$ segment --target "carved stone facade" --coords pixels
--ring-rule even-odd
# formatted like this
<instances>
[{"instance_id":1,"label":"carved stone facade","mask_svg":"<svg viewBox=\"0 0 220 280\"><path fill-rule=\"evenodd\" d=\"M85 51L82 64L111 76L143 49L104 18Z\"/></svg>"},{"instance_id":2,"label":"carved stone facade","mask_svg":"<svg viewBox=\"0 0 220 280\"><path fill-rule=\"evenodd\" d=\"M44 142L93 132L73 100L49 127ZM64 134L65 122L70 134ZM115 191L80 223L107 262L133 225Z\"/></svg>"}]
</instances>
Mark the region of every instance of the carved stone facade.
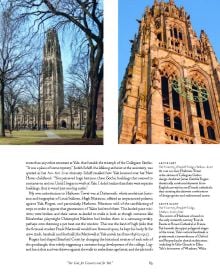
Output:
<instances>
[{"instance_id":1,"label":"carved stone facade","mask_svg":"<svg viewBox=\"0 0 220 280\"><path fill-rule=\"evenodd\" d=\"M140 23L139 32L132 42L131 57L120 89L119 106L119 143L136 144L220 144L220 66L207 36L202 29L199 39L191 26L190 17L185 11L183 7L178 8L172 0L167 3L154 0L152 8L146 8L145 13Z\"/></svg>"},{"instance_id":2,"label":"carved stone facade","mask_svg":"<svg viewBox=\"0 0 220 280\"><path fill-rule=\"evenodd\" d=\"M58 116L60 121L59 123L59 127L57 128L64 129L81 129L81 130L85 128L87 116L87 108L83 105L76 105L74 104L71 109L69 108L64 108L59 116ZM14 118L14 129L38 129L38 109L35 103L34 105L30 105L24 106L20 105L15 113ZM8 128L9 127L8 123L6 123L6 127ZM44 128L50 128L50 127L48 125Z\"/></svg>"},{"instance_id":3,"label":"carved stone facade","mask_svg":"<svg viewBox=\"0 0 220 280\"><path fill-rule=\"evenodd\" d=\"M87 110L86 106L77 104L72 104L74 105L70 108L65 108L60 115L60 128L75 129L84 129L86 124L87 116Z\"/></svg>"},{"instance_id":4,"label":"carved stone facade","mask_svg":"<svg viewBox=\"0 0 220 280\"><path fill-rule=\"evenodd\" d=\"M43 55L42 75L41 80L40 108L41 118L41 128L50 128L57 129L60 125L59 115L64 107L64 101L63 78L63 69L62 64L60 47L58 37L55 29L50 29L47 33L46 41L44 46Z\"/></svg>"}]
</instances>

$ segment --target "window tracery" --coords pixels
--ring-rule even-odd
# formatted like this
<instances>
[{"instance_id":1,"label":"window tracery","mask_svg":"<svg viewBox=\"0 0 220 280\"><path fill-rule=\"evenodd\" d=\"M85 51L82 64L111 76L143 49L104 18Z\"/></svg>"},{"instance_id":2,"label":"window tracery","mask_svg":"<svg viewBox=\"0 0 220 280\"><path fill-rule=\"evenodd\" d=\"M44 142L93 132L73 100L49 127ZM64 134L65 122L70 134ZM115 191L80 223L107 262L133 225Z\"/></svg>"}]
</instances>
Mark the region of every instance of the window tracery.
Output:
<instances>
[{"instance_id":1,"label":"window tracery","mask_svg":"<svg viewBox=\"0 0 220 280\"><path fill-rule=\"evenodd\" d=\"M51 116L50 111L46 111L46 121L51 121Z\"/></svg>"},{"instance_id":2,"label":"window tracery","mask_svg":"<svg viewBox=\"0 0 220 280\"><path fill-rule=\"evenodd\" d=\"M177 79L177 76L175 70L172 66L168 64L161 73L161 85L162 99L164 111L164 125L167 127L181 131L183 130L182 115L181 111L182 111L181 101L181 97L180 96L172 86L173 81Z\"/></svg>"},{"instance_id":3,"label":"window tracery","mask_svg":"<svg viewBox=\"0 0 220 280\"><path fill-rule=\"evenodd\" d=\"M181 52L181 49L184 45L184 39L183 32L182 28L175 25L171 25L170 28L170 40L171 48L179 53Z\"/></svg>"},{"instance_id":4,"label":"window tracery","mask_svg":"<svg viewBox=\"0 0 220 280\"><path fill-rule=\"evenodd\" d=\"M192 92L195 100L199 98L198 94L203 94L201 95L207 94L208 96L207 100L205 100L202 102L194 102L196 107L196 115L199 120L199 128L200 136L204 138L207 138L211 140L216 140L213 117L212 116L212 112L210 104L210 98L208 94L207 84L206 83L204 78L198 73L194 73L193 77L192 78ZM201 93L199 93L200 91L198 90L200 87Z\"/></svg>"}]
</instances>

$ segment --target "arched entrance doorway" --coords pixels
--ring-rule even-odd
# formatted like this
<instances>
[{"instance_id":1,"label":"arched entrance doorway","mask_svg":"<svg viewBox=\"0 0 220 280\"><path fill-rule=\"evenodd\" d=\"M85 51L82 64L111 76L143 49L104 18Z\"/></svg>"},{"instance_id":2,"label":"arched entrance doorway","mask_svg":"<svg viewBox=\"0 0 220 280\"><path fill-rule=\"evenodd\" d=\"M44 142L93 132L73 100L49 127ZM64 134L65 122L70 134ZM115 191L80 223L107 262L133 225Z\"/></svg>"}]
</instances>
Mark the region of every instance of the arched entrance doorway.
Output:
<instances>
[{"instance_id":1,"label":"arched entrance doorway","mask_svg":"<svg viewBox=\"0 0 220 280\"><path fill-rule=\"evenodd\" d=\"M61 126L62 128L66 128L67 125L65 120L62 120L61 122Z\"/></svg>"}]
</instances>

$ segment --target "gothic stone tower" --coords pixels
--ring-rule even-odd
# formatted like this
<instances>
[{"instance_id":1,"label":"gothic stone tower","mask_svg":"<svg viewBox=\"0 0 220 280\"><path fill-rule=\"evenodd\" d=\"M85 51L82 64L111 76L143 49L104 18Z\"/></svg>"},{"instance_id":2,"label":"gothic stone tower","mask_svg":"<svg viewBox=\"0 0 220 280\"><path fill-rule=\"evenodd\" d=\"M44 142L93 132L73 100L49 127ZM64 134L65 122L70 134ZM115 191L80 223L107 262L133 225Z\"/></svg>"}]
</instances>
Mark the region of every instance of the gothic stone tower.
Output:
<instances>
[{"instance_id":1,"label":"gothic stone tower","mask_svg":"<svg viewBox=\"0 0 220 280\"><path fill-rule=\"evenodd\" d=\"M44 46L43 53L43 62L42 67L41 86L40 101L41 113L41 128L51 128L55 129L59 127L59 113L63 110L64 104L63 78L63 71L62 64L60 47L58 37L55 29L50 29L47 33L46 41Z\"/></svg>"},{"instance_id":2,"label":"gothic stone tower","mask_svg":"<svg viewBox=\"0 0 220 280\"><path fill-rule=\"evenodd\" d=\"M133 41L130 60L120 89L119 106L119 143L128 143L139 144L143 143L154 144L216 144L220 143L220 123L219 119L220 107L220 66L205 31L201 31L199 39L191 26L190 17L182 7L178 9L173 0L167 2L155 0L152 8L147 8L141 21L138 34Z\"/></svg>"}]
</instances>

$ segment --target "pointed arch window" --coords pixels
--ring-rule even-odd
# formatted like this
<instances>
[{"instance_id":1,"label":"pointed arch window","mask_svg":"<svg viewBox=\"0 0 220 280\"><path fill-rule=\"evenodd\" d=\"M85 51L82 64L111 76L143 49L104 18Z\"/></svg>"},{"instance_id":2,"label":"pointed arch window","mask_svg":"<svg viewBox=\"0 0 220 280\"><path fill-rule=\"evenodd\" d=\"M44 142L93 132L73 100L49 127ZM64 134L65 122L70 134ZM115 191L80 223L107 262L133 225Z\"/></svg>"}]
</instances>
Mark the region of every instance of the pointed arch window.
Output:
<instances>
[{"instance_id":1,"label":"pointed arch window","mask_svg":"<svg viewBox=\"0 0 220 280\"><path fill-rule=\"evenodd\" d=\"M180 97L176 90L172 87L172 94L173 108L175 110L180 111ZM173 82L174 84L174 81Z\"/></svg>"},{"instance_id":2,"label":"pointed arch window","mask_svg":"<svg viewBox=\"0 0 220 280\"><path fill-rule=\"evenodd\" d=\"M215 132L213 128L214 127L208 126L207 129L208 134L208 138L212 140L216 140Z\"/></svg>"},{"instance_id":3,"label":"pointed arch window","mask_svg":"<svg viewBox=\"0 0 220 280\"><path fill-rule=\"evenodd\" d=\"M203 102L204 113L205 115L205 119L212 120L212 117L210 107L208 99L207 101Z\"/></svg>"},{"instance_id":4,"label":"pointed arch window","mask_svg":"<svg viewBox=\"0 0 220 280\"><path fill-rule=\"evenodd\" d=\"M198 86L194 84L193 84L192 88L192 92L193 94L194 100L198 100L199 96L198 95ZM194 103L196 104L196 108L197 114L198 117L202 117L201 112L200 106L199 102Z\"/></svg>"},{"instance_id":5,"label":"pointed arch window","mask_svg":"<svg viewBox=\"0 0 220 280\"><path fill-rule=\"evenodd\" d=\"M200 123L199 124L200 136L203 137L205 137L205 134L203 125Z\"/></svg>"},{"instance_id":6,"label":"pointed arch window","mask_svg":"<svg viewBox=\"0 0 220 280\"><path fill-rule=\"evenodd\" d=\"M210 100L208 99L201 101L201 96L208 96L206 86L204 82L199 82L193 81L192 90L193 97L195 101L194 103L196 107L196 114L199 119L199 126L200 136L212 140L216 140L213 117L212 116L212 112L210 104Z\"/></svg>"},{"instance_id":7,"label":"pointed arch window","mask_svg":"<svg viewBox=\"0 0 220 280\"><path fill-rule=\"evenodd\" d=\"M173 37L173 31L174 30L170 29L170 36Z\"/></svg>"},{"instance_id":8,"label":"pointed arch window","mask_svg":"<svg viewBox=\"0 0 220 280\"><path fill-rule=\"evenodd\" d=\"M169 127L171 127L170 116L166 113L164 113L164 126Z\"/></svg>"},{"instance_id":9,"label":"pointed arch window","mask_svg":"<svg viewBox=\"0 0 220 280\"><path fill-rule=\"evenodd\" d=\"M182 122L180 118L176 116L174 119L174 128L181 131L182 129Z\"/></svg>"},{"instance_id":10,"label":"pointed arch window","mask_svg":"<svg viewBox=\"0 0 220 280\"><path fill-rule=\"evenodd\" d=\"M170 29L170 35L173 39L178 40L184 41L183 40L183 32L181 28L177 28L176 26L171 26Z\"/></svg>"},{"instance_id":11,"label":"pointed arch window","mask_svg":"<svg viewBox=\"0 0 220 280\"><path fill-rule=\"evenodd\" d=\"M168 107L174 110L181 111L181 109L180 96L173 86L174 83L177 83L177 79L169 78L166 76L162 76L161 79L162 97L163 102L163 106Z\"/></svg>"},{"instance_id":12,"label":"pointed arch window","mask_svg":"<svg viewBox=\"0 0 220 280\"><path fill-rule=\"evenodd\" d=\"M212 120L212 115L210 107L209 101L208 99L202 102L198 102L199 100L199 91L201 90L203 94L207 93L207 91L204 85L198 85L198 84L194 82L194 83L192 86L192 91L195 102L197 114L197 117L203 118L208 120ZM202 86L202 90L201 88Z\"/></svg>"},{"instance_id":13,"label":"pointed arch window","mask_svg":"<svg viewBox=\"0 0 220 280\"><path fill-rule=\"evenodd\" d=\"M201 49L197 47L197 54L201 54Z\"/></svg>"},{"instance_id":14,"label":"pointed arch window","mask_svg":"<svg viewBox=\"0 0 220 280\"><path fill-rule=\"evenodd\" d=\"M49 61L48 68L48 77L51 77L52 75L52 67L53 69L52 61Z\"/></svg>"},{"instance_id":15,"label":"pointed arch window","mask_svg":"<svg viewBox=\"0 0 220 280\"><path fill-rule=\"evenodd\" d=\"M162 101L163 102L164 112L164 126L168 127L182 131L183 129L182 121L181 116L181 108L182 108L180 96L173 86L173 83L177 82L177 78L168 77L167 73L165 73L161 78Z\"/></svg>"},{"instance_id":16,"label":"pointed arch window","mask_svg":"<svg viewBox=\"0 0 220 280\"><path fill-rule=\"evenodd\" d=\"M178 35L177 28L174 28L174 38L177 39L178 37Z\"/></svg>"},{"instance_id":17,"label":"pointed arch window","mask_svg":"<svg viewBox=\"0 0 220 280\"><path fill-rule=\"evenodd\" d=\"M162 90L162 94L163 106L169 107L170 106L169 99L169 89L168 78L164 76L161 78Z\"/></svg>"},{"instance_id":18,"label":"pointed arch window","mask_svg":"<svg viewBox=\"0 0 220 280\"><path fill-rule=\"evenodd\" d=\"M46 114L46 121L51 121L51 115L49 111L47 111Z\"/></svg>"},{"instance_id":19,"label":"pointed arch window","mask_svg":"<svg viewBox=\"0 0 220 280\"><path fill-rule=\"evenodd\" d=\"M49 39L48 43L47 47L48 45L48 53L52 52L51 51L51 43Z\"/></svg>"},{"instance_id":20,"label":"pointed arch window","mask_svg":"<svg viewBox=\"0 0 220 280\"><path fill-rule=\"evenodd\" d=\"M160 41L162 41L162 34L160 33L157 34L157 39Z\"/></svg>"}]
</instances>

